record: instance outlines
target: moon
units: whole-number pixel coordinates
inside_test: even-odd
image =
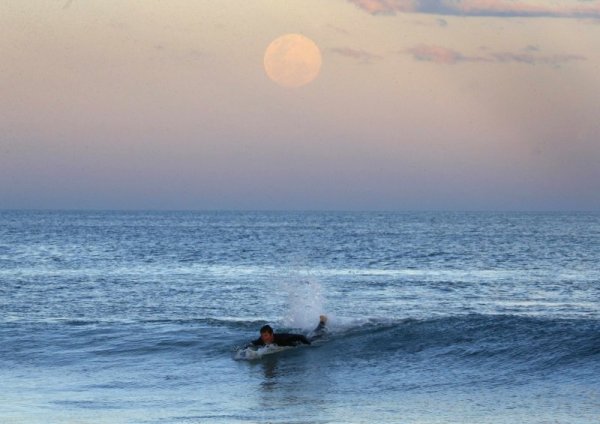
[[[265,52],[264,57],[264,65],[265,71],[269,78],[281,86],[288,88],[294,88],[303,86],[313,81],[319,74],[322,62],[320,49],[312,40],[300,34],[287,34],[277,38],[270,43]]]

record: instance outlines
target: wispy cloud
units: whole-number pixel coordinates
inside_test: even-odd
[[[600,0],[562,0],[542,2],[530,0],[346,0],[372,15],[387,15],[399,13],[423,13],[443,15],[476,16],[538,17],[589,18],[600,18]]]
[[[405,50],[404,53],[407,53],[413,56],[413,58],[419,61],[423,61],[432,62],[440,64],[455,64],[461,62],[478,62],[489,61],[489,59],[479,57],[467,56],[455,50],[435,45],[424,45],[422,44]]]
[[[383,58],[379,55],[362,50],[345,47],[341,48],[331,48],[330,50],[332,53],[357,60],[362,63],[372,63],[377,60],[381,59]]]
[[[362,9],[372,14],[394,14],[398,12],[414,12],[418,10],[419,0],[347,0],[355,4]]]
[[[402,53],[411,55],[415,60],[447,65],[451,65],[459,63],[468,62],[503,63],[519,63],[529,65],[549,65],[557,67],[570,62],[586,60],[586,57],[578,54],[564,54],[544,55],[539,52],[539,48],[532,46],[526,47],[523,51],[515,52],[492,52],[484,56],[470,56],[449,48],[435,45],[419,45],[402,51]]]
[[[424,19],[421,19],[412,21],[415,25],[419,26],[428,27],[446,27],[448,26],[448,22],[444,19],[439,18],[434,20],[428,19],[429,20]]]
[[[493,61],[500,63],[519,63],[533,65],[541,64],[546,65],[559,66],[569,62],[586,60],[585,56],[573,54],[538,55],[526,52],[519,52],[515,53],[511,52],[498,52],[492,54]]]

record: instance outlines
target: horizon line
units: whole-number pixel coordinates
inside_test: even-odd
[[[273,209],[213,208],[191,208],[173,209],[151,208],[0,208],[0,212],[89,212],[124,213],[128,212],[181,213],[287,213],[541,213],[600,213],[600,209],[485,209],[332,209],[327,208],[321,209],[293,209],[277,208]]]

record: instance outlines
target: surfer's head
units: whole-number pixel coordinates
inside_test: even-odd
[[[274,338],[273,331],[272,327],[268,325],[264,325],[260,330],[260,337],[262,341],[266,344],[270,344],[273,343]]]

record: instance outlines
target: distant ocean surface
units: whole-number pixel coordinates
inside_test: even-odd
[[[482,213],[74,212],[1,211],[0,216],[0,423],[541,423],[600,423],[600,213]],[[313,346],[296,348],[250,361],[235,360],[236,350],[258,336],[258,328],[267,322],[280,331],[307,332],[316,325],[321,312],[330,316],[329,337]]]

